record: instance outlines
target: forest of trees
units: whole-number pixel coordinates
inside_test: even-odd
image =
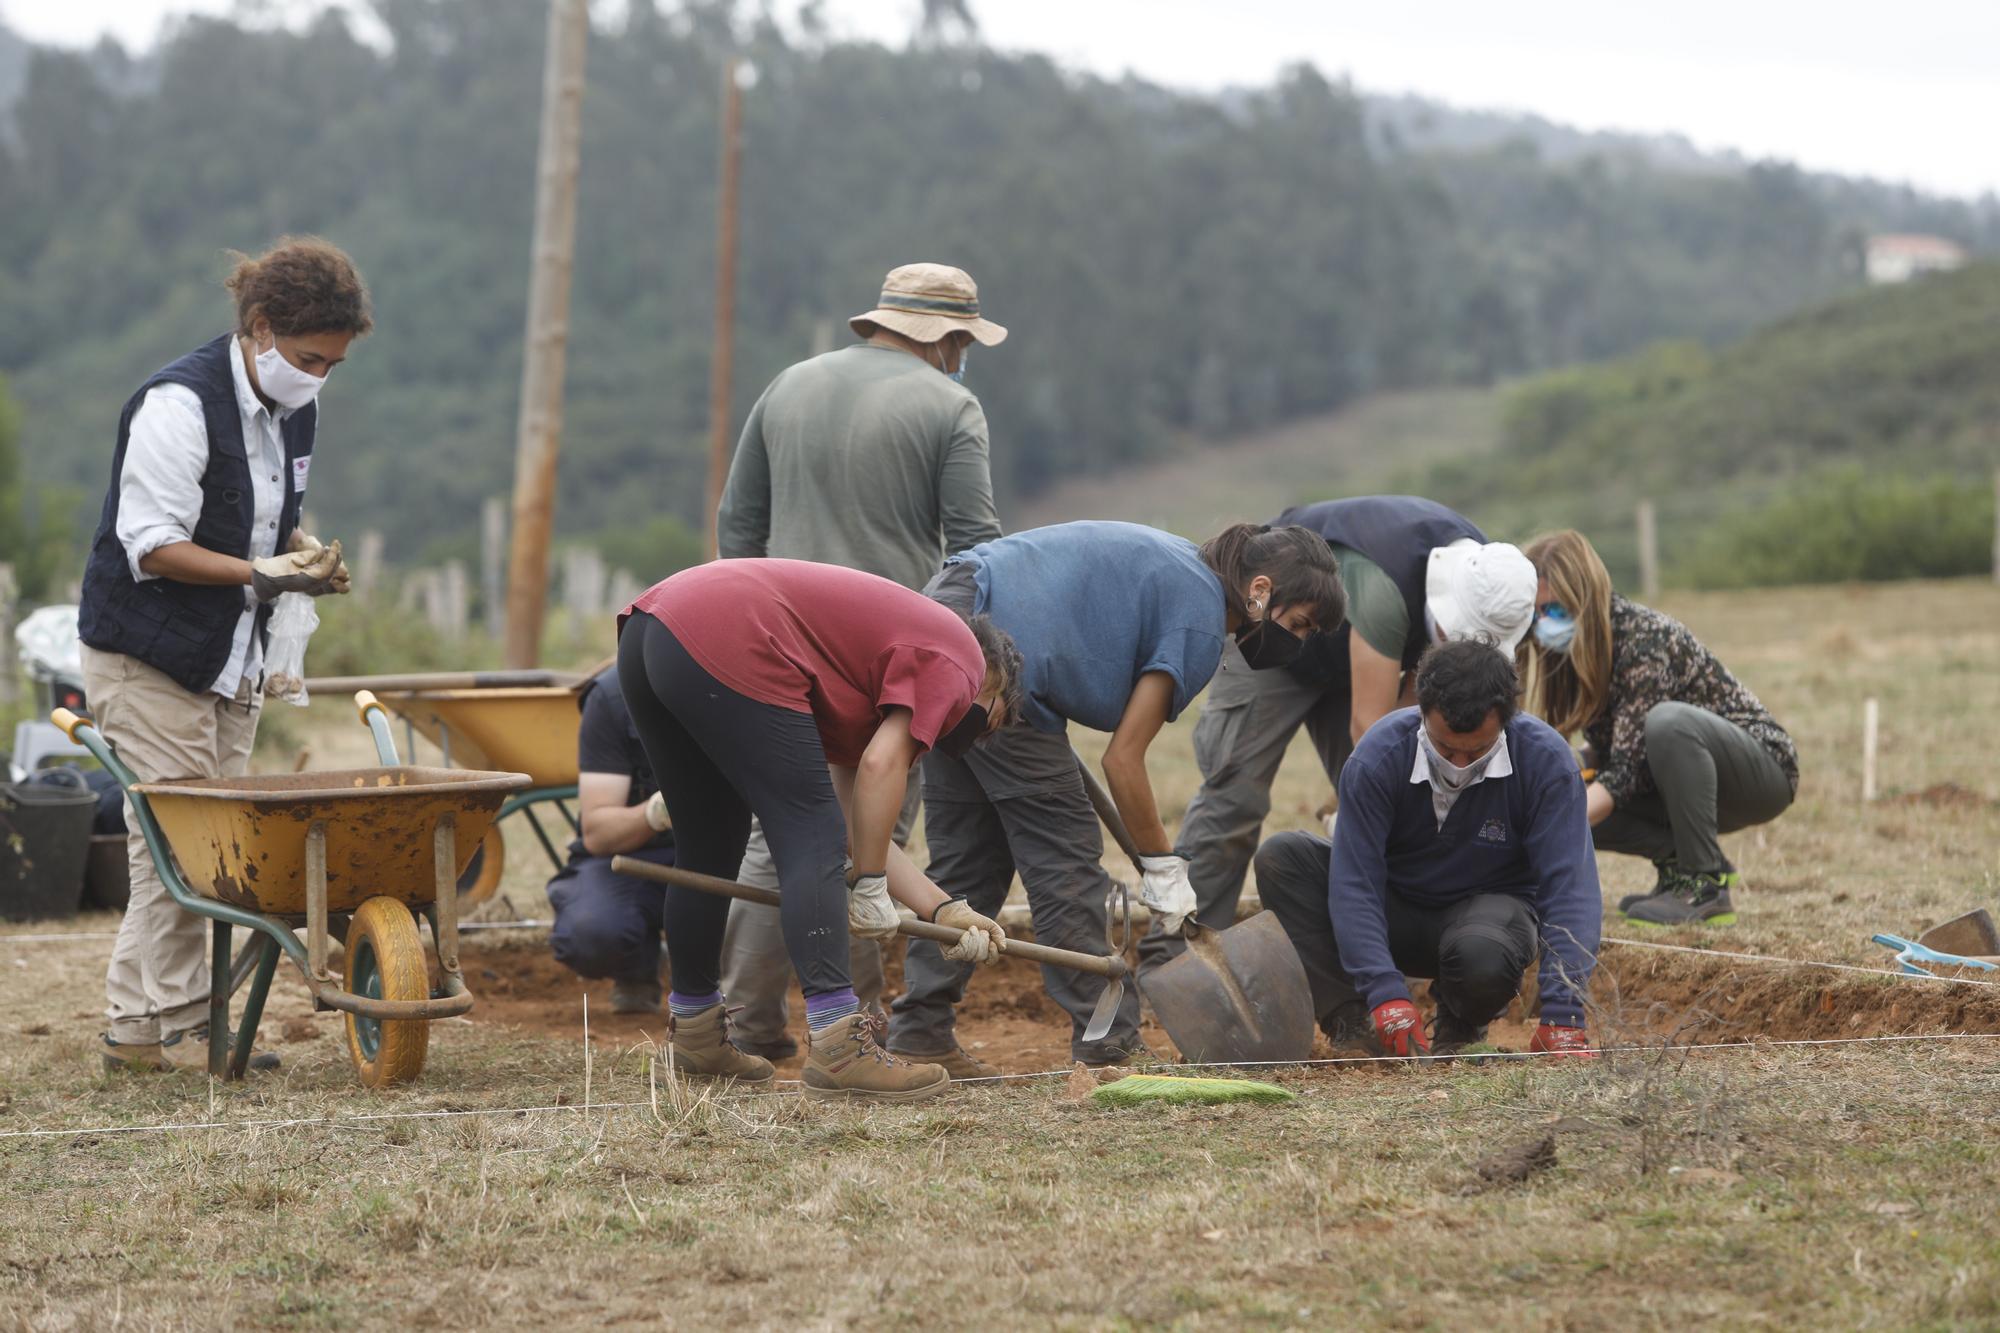
[[[971,367],[994,427],[996,474],[1008,495],[1347,402],[1380,387],[1477,382],[1622,354],[1668,337],[1715,344],[1855,283],[1855,246],[1867,227],[1919,225],[1992,247],[1994,212],[1769,165],[1699,173],[1652,168],[1634,157],[1544,159],[1531,143],[1418,150],[1371,131],[1356,93],[1303,67],[1269,88],[1213,99],[1086,77],[1042,59],[935,41],[900,50],[830,42],[811,28],[788,36],[729,0],[633,0],[590,47],[560,515],[561,532],[619,545],[621,560],[667,559],[699,521],[712,299],[719,66],[732,49],[748,56],[736,420],[772,374],[871,304],[884,270],[917,258],[964,265],[1013,339]],[[12,384],[28,503],[0,532],[80,533],[100,495],[119,404],[149,370],[226,326],[225,251],[312,230],[350,249],[374,286],[378,327],[328,389],[313,505],[329,535],[379,527],[397,559],[470,551],[481,498],[511,485],[546,5],[539,0],[374,0],[391,47],[364,45],[335,14],[296,34],[190,20],[156,53],[36,51],[23,70],[0,160],[0,375]]]

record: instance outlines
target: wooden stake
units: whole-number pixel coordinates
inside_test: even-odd
[[[550,0],[526,342],[517,434],[517,462],[513,501],[514,540],[509,569],[505,656],[509,666],[528,669],[538,663],[548,582],[548,564],[561,433],[562,399],[580,151],[580,113],[589,22],[587,0]]]
[[[507,518],[505,501],[494,495],[486,499],[482,507],[481,592],[486,633],[497,642],[505,633],[506,529]]]
[[[1996,467],[1994,475],[1995,525],[1993,548],[1993,575],[1996,582],[2000,582],[2000,467]]]
[[[1869,697],[1864,704],[1862,768],[1862,799],[1864,803],[1872,803],[1877,797],[1877,771],[1879,732],[1879,707],[1877,698]]]
[[[1659,595],[1659,570],[1655,504],[1649,499],[1639,501],[1636,513],[1638,545],[1638,559],[1641,600],[1650,603]]]
[[[737,253],[741,96],[738,58],[727,58],[723,72],[716,275],[717,284],[710,399],[710,457],[707,497],[707,556],[712,559],[718,554],[718,516],[731,454],[730,434],[735,280]]]

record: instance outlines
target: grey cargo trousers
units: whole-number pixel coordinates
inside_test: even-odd
[[[1646,763],[1656,790],[1622,804],[1592,831],[1594,844],[1598,850],[1642,855],[1658,862],[1672,858],[1685,873],[1716,873],[1731,868],[1720,847],[1718,835],[1773,820],[1791,805],[1795,794],[1792,780],[1765,746],[1729,720],[1690,704],[1669,701],[1654,705],[1645,718]]]
[[[1214,930],[1233,925],[1246,871],[1259,845],[1273,783],[1285,753],[1301,725],[1305,726],[1330,783],[1335,783],[1352,749],[1349,728],[1351,687],[1344,677],[1324,686],[1308,684],[1288,669],[1251,670],[1232,641],[1225,644],[1221,665],[1210,686],[1194,734],[1194,751],[1204,784],[1188,806],[1175,849],[1190,860],[1189,875],[1197,896],[1196,920]],[[1155,926],[1140,940],[1139,965],[1142,975],[1177,956],[1186,947],[1181,939],[1165,937]]]

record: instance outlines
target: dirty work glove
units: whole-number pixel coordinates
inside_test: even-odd
[[[662,792],[655,792],[646,802],[644,808],[644,818],[649,828],[657,834],[670,830],[671,823]]]
[[[1177,933],[1187,917],[1196,910],[1198,903],[1190,881],[1187,861],[1178,854],[1170,854],[1137,857],[1141,876],[1141,901],[1159,920],[1162,931],[1169,934]]]
[[[317,537],[295,528],[286,546],[287,553],[307,553],[316,558],[326,547]],[[337,556],[335,569],[328,579],[334,593],[345,594],[350,590],[350,575],[343,557]]]
[[[1580,1056],[1586,1058],[1596,1058],[1598,1053],[1591,1047],[1584,1029],[1544,1022],[1537,1029],[1529,1045],[1530,1053]]]
[[[850,870],[848,917],[851,934],[865,938],[886,939],[896,935],[899,919],[888,893],[886,873],[854,876]]]
[[[1424,1034],[1421,1017],[1415,1006],[1409,1000],[1394,1000],[1375,1007],[1371,1014],[1377,1037],[1385,1055],[1402,1058],[1429,1055],[1429,1046]]]
[[[937,907],[932,923],[965,932],[959,942],[943,949],[943,956],[951,961],[987,964],[999,963],[1006,936],[996,922],[972,909],[962,898],[953,898]]]
[[[340,543],[336,540],[330,546],[288,552],[251,561],[253,593],[260,602],[269,602],[285,592],[298,592],[315,597],[333,593],[345,593],[348,589],[348,579],[341,555]]]

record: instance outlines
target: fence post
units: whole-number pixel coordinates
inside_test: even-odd
[[[444,566],[441,576],[445,636],[449,642],[456,644],[462,641],[469,622],[469,573],[464,561],[453,559]]]
[[[485,500],[482,511],[481,592],[486,633],[497,643],[505,633],[506,522],[506,503],[501,497],[493,496]]]
[[[1636,514],[1638,546],[1638,564],[1641,600],[1649,603],[1657,598],[1659,591],[1659,572],[1656,513],[1653,501],[1645,498],[1638,503]]]
[[[1864,708],[1862,748],[1862,799],[1864,803],[1872,803],[1877,797],[1877,774],[1879,735],[1879,707],[1877,698],[1870,697],[1865,701]]]
[[[0,562],[0,705],[11,706],[18,700],[20,678],[17,654],[14,650],[13,635],[17,605],[17,589],[15,568],[12,562]]]
[[[378,594],[383,565],[384,537],[380,531],[371,529],[361,533],[352,567],[353,585],[362,596],[372,598]]]
[[[1993,575],[1996,582],[2000,582],[2000,466],[1996,466],[1994,474],[1995,528],[1993,546]]]

